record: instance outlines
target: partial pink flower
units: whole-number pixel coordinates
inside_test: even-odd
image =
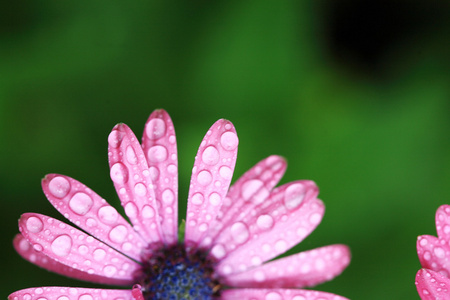
[[[43,191],[54,207],[79,229],[53,218],[35,213],[24,213],[19,220],[19,233],[14,240],[14,246],[18,253],[27,260],[45,269],[70,277],[91,282],[123,287],[116,289],[104,289],[57,287],[43,287],[24,289],[11,294],[8,300],[76,300],[111,299],[117,300],[180,299],[308,299],[342,300],[347,298],[328,293],[303,289],[330,280],[341,273],[350,262],[350,251],[345,245],[332,245],[272,260],[300,242],[312,232],[320,222],[324,213],[324,204],[317,198],[318,189],[313,181],[301,180],[275,187],[286,170],[286,161],[278,156],[271,156],[258,163],[230,186],[237,156],[238,138],[232,123],[223,119],[216,122],[208,131],[200,145],[193,167],[188,200],[184,242],[178,242],[178,170],[175,134],[171,119],[164,110],[157,110],[151,114],[146,124],[141,144],[126,124],[116,124],[108,138],[110,175],[125,212],[132,225],[100,196],[81,183],[67,176],[49,173],[42,181]]]
[[[436,212],[436,227],[438,236],[423,235],[418,237],[417,244],[417,251],[420,262],[423,268],[419,270],[416,276],[416,286],[421,299],[425,299],[429,300],[434,299],[439,300],[450,299],[450,216],[450,205],[441,205]]]

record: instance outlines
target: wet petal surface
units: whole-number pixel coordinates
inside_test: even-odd
[[[202,241],[203,237],[207,236],[210,229],[211,221],[215,219],[225,196],[229,188],[237,157],[238,139],[235,129],[231,122],[222,119],[213,124],[202,141],[195,159],[190,185],[187,212],[185,236],[185,241],[188,246],[197,245]]]
[[[137,260],[140,259],[141,250],[146,244],[144,240],[134,230],[130,225],[116,210],[97,194],[81,183],[67,176],[55,174],[48,174],[42,181],[42,187],[45,194],[54,207],[71,222],[103,242],[123,253]]]
[[[417,245],[417,250],[418,256],[422,266],[429,269],[436,271],[448,277],[450,274],[450,248],[445,239],[439,239],[433,236],[426,235],[418,236]]]
[[[140,265],[103,243],[88,235],[60,221],[43,215],[31,213],[27,213],[22,215],[19,221],[19,230],[32,246],[35,251],[40,252],[52,259],[75,269],[93,275],[111,278],[116,282],[127,285],[132,283],[134,272],[140,269]]]
[[[443,239],[450,240],[450,205],[442,205],[437,209],[435,220],[436,218],[436,227],[439,239]]]
[[[8,300],[98,300],[102,299],[113,300],[132,300],[131,291],[127,290],[96,289],[88,288],[60,287],[40,287],[36,288],[29,288],[15,292],[8,296]]]
[[[434,271],[425,269],[418,270],[416,277],[416,282],[415,282],[417,290],[422,300],[446,300],[450,299],[450,280],[446,277]]]
[[[156,110],[150,116],[146,123],[142,141],[142,147],[148,163],[151,178],[154,185],[154,191],[159,208],[160,207],[159,211],[161,219],[161,229],[164,240],[167,244],[171,245],[177,242],[178,219],[178,165],[176,139],[174,127],[171,119],[167,112],[163,110]]]
[[[309,290],[293,289],[231,289],[223,292],[221,296],[221,300],[237,300],[235,299],[244,300],[347,300],[349,299],[340,296],[328,293],[316,291]]]
[[[136,231],[149,243],[158,244],[162,242],[161,230],[159,216],[159,211],[156,202],[154,190],[155,187],[152,181],[148,164],[141,146],[134,134],[126,124],[118,124],[113,129],[108,140],[109,145],[108,150],[110,169],[110,175],[122,204],[128,217],[133,224]],[[158,157],[164,157],[162,151]]]

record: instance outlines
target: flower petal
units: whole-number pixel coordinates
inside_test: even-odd
[[[14,292],[8,296],[8,300],[90,300],[97,299],[120,300],[133,300],[130,290],[97,289],[89,288],[58,287],[38,287],[36,288],[29,288]]]
[[[57,210],[69,220],[88,233],[119,251],[137,260],[141,259],[140,258],[141,251],[146,245],[145,241],[134,230],[126,220],[119,214],[115,208],[111,206],[102,198],[90,189],[81,183],[67,176],[55,174],[48,174],[42,181],[42,187],[44,192],[48,199]]]
[[[238,138],[234,127],[232,123],[226,120],[221,119],[214,123],[203,139],[198,151],[193,168],[190,186],[187,210],[187,217],[185,235],[185,241],[188,246],[193,245],[198,245],[207,234],[210,229],[211,221],[215,219],[225,196],[229,188],[236,161],[238,144]]]
[[[244,215],[258,205],[265,201],[273,187],[277,184],[283,175],[286,169],[286,162],[282,157],[273,155],[259,162],[236,181],[231,187],[221,207],[220,212],[209,233],[210,240],[215,240],[220,233],[229,222],[234,221],[239,221],[240,216]]]
[[[222,292],[221,295],[221,300],[233,300],[237,299],[242,300],[320,300],[348,300],[348,299],[337,295],[324,292],[310,290],[292,289],[230,289]]]
[[[32,246],[37,251],[60,263],[89,274],[111,278],[114,283],[119,284],[131,284],[134,277],[133,273],[140,269],[139,265],[130,259],[101,242],[86,234],[58,220],[43,215],[32,213],[27,213],[22,215],[19,221],[19,230]]]
[[[417,274],[415,283],[417,290],[422,300],[450,300],[450,279],[438,273],[431,270],[425,269],[420,269]]]
[[[104,284],[122,284],[122,281],[114,280],[116,279],[86,273],[86,272],[75,269],[70,266],[65,265],[61,263],[50,258],[46,255],[41,252],[36,251],[31,245],[21,234],[17,234],[13,240],[13,244],[16,251],[26,260],[40,267],[52,272],[65,276],[76,279],[92,282]]]
[[[178,239],[178,173],[177,148],[174,127],[171,119],[167,112],[162,110],[155,110],[150,116],[146,123],[142,141],[142,147],[147,160],[152,181],[155,185],[154,190],[156,196],[156,200],[160,206],[159,213],[162,218],[161,223],[161,228],[163,237],[166,243],[170,245],[176,243]],[[160,154],[164,152],[164,148],[167,152],[166,159]]]
[[[450,274],[450,263],[449,259],[450,255],[450,248],[444,239],[439,239],[433,236],[426,235],[418,236],[417,245],[417,251],[419,259],[421,263],[422,267],[433,270],[440,273],[445,275],[448,277]]]
[[[238,221],[231,224],[220,235],[211,251],[212,256],[220,260],[217,271],[224,276],[241,272],[258,265],[283,253],[301,241],[312,232],[321,221],[324,211],[323,203],[316,198],[318,191],[316,185],[311,181],[295,181],[282,186],[274,190],[266,201],[253,211]]]
[[[303,252],[276,260],[238,274],[225,278],[225,283],[230,286],[237,287],[262,288],[299,288],[317,285],[329,280],[340,274],[348,265],[350,261],[350,252],[347,246],[343,245],[331,245]]]
[[[450,205],[442,205],[437,209],[435,220],[436,218],[436,227],[438,235],[440,239],[450,240]]]
[[[130,220],[133,224],[135,229],[147,242],[157,244],[162,241],[159,214],[156,202],[153,183],[151,179],[149,168],[141,146],[134,134],[128,126],[124,124],[118,124],[113,129],[109,136],[108,141],[109,145],[108,149],[110,170],[110,175],[125,211]],[[160,149],[158,156],[161,160],[166,159],[167,151]]]

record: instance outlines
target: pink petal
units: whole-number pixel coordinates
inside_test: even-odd
[[[237,180],[231,187],[221,207],[220,212],[209,233],[209,240],[215,240],[220,233],[229,222],[234,221],[239,221],[239,217],[252,210],[256,206],[262,203],[268,197],[271,190],[279,181],[283,175],[286,169],[286,161],[281,157],[273,155],[261,161],[253,167]]]
[[[315,184],[311,181],[295,181],[274,189],[269,198],[253,211],[236,222],[229,224],[227,229],[223,231],[212,248],[211,253],[215,258],[221,260],[218,265],[218,272],[225,277],[229,275],[238,273],[259,265],[283,253],[300,242],[313,231],[320,222],[324,212],[324,207],[322,202],[316,198],[318,190]]]
[[[69,220],[85,231],[119,251],[137,260],[140,259],[141,250],[147,245],[123,217],[119,214],[115,208],[111,206],[103,199],[83,184],[67,176],[55,174],[48,174],[42,181],[42,188],[47,197],[54,207]]]
[[[142,148],[134,134],[126,124],[118,124],[113,129],[108,138],[109,146],[109,162],[111,170],[110,175],[125,211],[130,220],[133,224],[136,231],[140,233],[143,238],[150,243],[158,244],[162,241],[159,215],[154,192],[154,186],[151,177],[148,164],[143,152]],[[160,149],[159,160],[167,159],[167,151]]]
[[[140,284],[135,284],[133,287],[131,292],[132,294],[133,299],[138,300],[145,300],[142,291],[142,286],[138,285]]]
[[[117,280],[103,276],[99,276],[94,274],[89,274],[85,272],[75,269],[70,266],[65,265],[50,258],[46,255],[41,252],[36,251],[30,244],[21,234],[17,234],[13,240],[13,244],[15,249],[23,258],[32,263],[40,267],[52,272],[69,277],[77,279],[96,283],[118,285],[123,284],[123,280]]]
[[[230,289],[222,292],[221,296],[221,300],[237,300],[235,299],[244,300],[347,300],[349,299],[340,296],[324,292],[310,290],[292,289]]]
[[[154,190],[158,204],[160,204],[161,228],[164,239],[168,244],[173,244],[177,242],[178,238],[178,173],[177,150],[174,127],[171,119],[167,112],[162,110],[155,110],[150,116],[146,123],[142,141],[142,147],[147,160],[152,181],[155,185]],[[164,152],[164,148],[167,152],[166,159],[161,159],[164,157],[159,154]]]
[[[450,279],[434,271],[425,269],[418,270],[416,277],[416,282],[415,282],[417,290],[422,300],[450,300]]]
[[[19,230],[32,246],[35,250],[64,265],[69,266],[80,271],[90,274],[114,279],[113,281],[121,284],[128,285],[132,283],[134,272],[136,272],[141,268],[138,264],[103,243],[88,235],[58,220],[43,215],[31,213],[27,213],[22,215],[19,221]]]
[[[225,279],[225,283],[230,286],[237,287],[262,288],[300,288],[320,284],[333,278],[341,273],[348,265],[350,261],[350,252],[347,246],[343,245],[332,245],[323,247],[282,258],[244,272],[230,276]]]
[[[442,205],[437,209],[435,220],[436,218],[436,227],[438,235],[440,239],[450,240],[450,205]]]
[[[417,251],[419,259],[421,263],[422,267],[436,271],[441,273],[448,277],[450,274],[450,262],[448,258],[450,257],[450,248],[445,239],[439,239],[433,236],[426,235],[418,236],[417,245]]]
[[[99,299],[118,300],[133,300],[130,290],[95,289],[89,288],[58,287],[39,287],[37,288],[29,288],[14,292],[8,296],[8,300],[95,300]]]
[[[217,215],[228,190],[231,180],[237,155],[238,139],[235,129],[231,122],[222,119],[215,122],[205,136],[199,148],[195,161],[192,173],[188,200],[186,228],[185,233],[185,241],[187,245],[198,245],[207,234],[210,229],[211,221],[215,219]]]

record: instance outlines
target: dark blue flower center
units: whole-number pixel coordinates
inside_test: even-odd
[[[186,251],[184,245],[177,245],[165,248],[152,253],[150,258],[145,260],[142,269],[143,273],[140,281],[143,291],[144,298],[147,300],[152,299],[158,300],[159,299],[172,300],[187,299],[210,300],[219,297],[220,287],[219,282],[214,275],[214,262],[207,257],[207,253],[199,250],[190,252]]]

